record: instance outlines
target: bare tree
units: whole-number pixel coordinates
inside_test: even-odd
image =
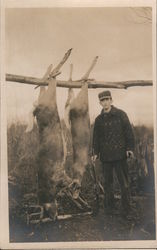
[[[151,24],[152,22],[152,8],[150,7],[132,7],[130,8],[132,12],[132,17],[135,22],[140,24],[141,23]]]

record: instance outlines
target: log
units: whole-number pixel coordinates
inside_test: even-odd
[[[151,86],[153,85],[153,81],[151,80],[139,80],[119,81],[115,82],[109,81],[97,81],[93,79],[87,79],[86,81],[88,84],[88,88],[109,88],[122,89],[126,89],[130,87],[143,86]],[[10,74],[6,74],[6,81],[12,82],[16,82],[20,83],[33,85],[46,86],[48,85],[48,81],[44,81],[43,79],[32,77],[18,75]],[[84,79],[82,80],[69,81],[61,80],[57,80],[56,85],[58,86],[56,87],[75,88],[81,88],[85,81]]]
[[[64,220],[74,218],[81,217],[85,216],[92,215],[92,211],[88,212],[83,212],[75,214],[71,214],[59,215],[57,216],[57,220]],[[52,219],[48,217],[46,218],[39,219],[29,220],[29,223],[27,224],[33,224],[44,223],[53,222],[53,219]]]

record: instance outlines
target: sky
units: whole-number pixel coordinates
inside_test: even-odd
[[[105,7],[95,8],[32,8],[22,9],[18,8],[6,9],[5,18],[6,73],[37,77],[42,77],[51,63],[55,66],[62,58],[65,53],[69,48],[73,48],[72,53],[67,61],[62,68],[62,73],[57,79],[63,79],[68,80],[70,69],[70,63],[73,63],[73,80],[80,79],[87,70],[95,56],[99,56],[98,62],[89,76],[97,80],[108,81],[141,80],[152,80],[152,27],[150,23],[139,23],[139,19],[131,8],[123,7]],[[131,122],[135,125],[143,125],[152,126],[153,122],[153,87],[134,87],[126,90],[118,90],[110,89],[113,97],[113,105],[126,111]],[[34,86],[11,82],[7,82],[6,86],[7,90],[7,116],[8,124],[18,121],[29,123],[29,114],[33,107],[33,103],[38,99],[39,89],[35,90]],[[101,110],[98,99],[98,93],[104,89],[89,89],[89,110],[91,122],[92,123]],[[64,118],[64,108],[67,97],[67,89],[61,88],[57,88],[57,101],[60,118]],[[76,95],[79,90],[75,90]]]

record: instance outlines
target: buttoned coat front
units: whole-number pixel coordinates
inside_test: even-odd
[[[129,150],[133,151],[134,149],[134,135],[133,130],[127,115],[125,112],[111,105],[111,109],[109,113],[104,113],[103,109],[101,113],[95,120],[93,135],[93,154],[99,155],[101,161],[104,162],[109,162],[121,160],[126,159],[126,151],[130,151]]]

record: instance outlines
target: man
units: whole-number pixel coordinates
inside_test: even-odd
[[[113,170],[114,168],[121,188],[121,198],[123,210],[126,214],[129,209],[129,185],[128,176],[127,157],[133,157],[134,143],[134,136],[133,132],[132,127],[127,116],[125,112],[117,108],[112,105],[112,99],[110,91],[104,91],[98,94],[100,104],[103,108],[100,115],[98,115],[95,121],[93,136],[93,153],[92,160],[95,161],[98,157],[102,163],[103,167],[105,184],[105,207],[107,211],[111,212],[114,207],[113,177]]]

